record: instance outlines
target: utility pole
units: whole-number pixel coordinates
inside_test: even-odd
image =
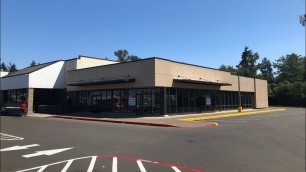
[[[240,75],[239,68],[240,70],[240,65],[235,66],[237,67],[238,81],[238,112],[242,112],[241,99],[240,83]]]

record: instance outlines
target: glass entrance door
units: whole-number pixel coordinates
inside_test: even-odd
[[[137,92],[136,95],[136,111],[135,111],[137,115],[142,115],[144,111],[143,106],[143,93],[141,92]]]

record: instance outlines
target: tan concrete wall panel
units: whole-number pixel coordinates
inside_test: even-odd
[[[268,90],[267,81],[265,80],[256,79],[255,82],[256,91],[255,94],[256,99],[255,101],[256,105],[255,103],[255,108],[264,108],[268,107]]]
[[[78,60],[77,58],[77,69],[81,69],[91,67],[105,65],[117,63],[119,62],[112,61],[101,59],[92,58],[84,57],[81,56]]]
[[[173,62],[160,59],[156,59],[155,74],[155,85],[163,87],[181,87],[199,89],[210,89],[215,90],[234,91],[238,91],[238,76],[232,75],[228,72],[221,71],[212,69],[189,65],[178,63]],[[191,79],[195,80],[204,81],[223,82],[233,84],[230,86],[208,86],[195,84],[191,84],[173,83],[173,79]],[[245,77],[240,77],[241,91],[246,92],[254,92],[254,79]]]
[[[96,80],[100,80],[102,77],[106,80],[111,79],[117,79],[129,76],[136,79],[136,82],[132,83],[113,84],[109,84],[90,86],[82,86],[76,87],[68,86],[67,89],[68,91],[81,90],[109,89],[118,88],[132,88],[137,87],[135,88],[146,87],[154,87],[154,59],[150,59],[148,60],[131,62],[129,63],[122,63],[114,65],[109,65],[90,68],[80,70],[70,71],[68,73],[67,84],[74,83],[79,83],[82,79],[84,83]]]

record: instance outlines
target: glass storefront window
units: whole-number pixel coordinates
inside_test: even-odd
[[[238,104],[238,92],[211,90],[202,90],[178,88],[166,88],[165,98],[161,93],[161,88],[146,88],[142,89],[130,89],[112,90],[90,91],[82,91],[77,93],[77,106],[79,110],[95,111],[96,110],[104,112],[114,112],[142,114],[160,114],[162,105],[162,99],[165,99],[167,113],[187,113],[202,112],[216,110],[236,109]],[[253,108],[253,103],[254,93],[245,92],[241,92],[241,101],[243,108]],[[21,91],[12,90],[5,93],[5,99],[13,101],[20,99],[25,93]]]
[[[128,112],[128,102],[129,94],[129,90],[121,90],[121,112]]]
[[[189,97],[189,93],[188,89],[184,89],[183,91],[184,101],[184,112],[189,112],[189,108],[190,104],[189,99],[190,101]]]
[[[143,89],[143,103],[144,113],[147,114],[152,114],[152,90],[150,89]]]
[[[18,103],[27,102],[27,89],[19,89],[15,90],[8,90],[4,91],[4,102],[7,103]]]
[[[120,90],[114,90],[113,93],[113,112],[120,112],[121,106],[121,101]]]
[[[194,91],[196,90],[191,89],[189,90],[190,102],[190,112],[195,112],[195,92]]]
[[[170,100],[170,113],[176,113],[177,111],[176,112],[177,102],[177,95],[176,90],[178,89],[172,89],[174,88],[170,89],[170,98],[169,96]]]
[[[159,114],[160,112],[160,105],[161,107],[160,101],[161,97],[160,88],[153,88],[152,91],[152,105],[153,113],[155,114]]]
[[[101,91],[96,91],[92,92],[92,111],[96,112],[100,112],[101,110],[102,98]]]
[[[183,89],[177,89],[177,112],[179,113],[183,113],[184,111],[184,100]]]
[[[17,94],[16,90],[11,90],[10,102],[17,102],[17,95],[16,92]]]
[[[133,89],[134,90],[129,90],[128,101],[128,112],[135,113],[136,109],[136,96],[137,90]]]

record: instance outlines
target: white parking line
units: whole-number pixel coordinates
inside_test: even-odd
[[[0,133],[0,140],[23,140],[24,138],[11,135],[3,133]]]
[[[36,172],[43,172],[46,168],[50,166],[59,164],[67,162],[68,163],[70,162],[68,161],[73,161],[77,160],[91,158],[91,159],[95,159],[98,157],[96,156],[86,156],[88,157],[83,157],[67,160],[61,161],[45,165],[31,168],[23,170],[17,171],[18,172],[24,172],[28,171],[39,170]],[[90,164],[89,166],[89,170],[91,168]],[[62,169],[66,169],[65,168],[67,164],[66,164],[64,168]],[[92,160],[91,161],[92,163]]]
[[[184,171],[194,172],[195,171],[199,172],[203,172],[202,170],[194,169],[188,167],[175,165],[162,162],[152,161],[123,156],[115,156],[117,157],[111,156],[105,156],[104,158],[109,159],[110,157],[113,161],[109,163],[112,163],[112,172],[117,172],[118,170],[118,159],[129,161],[133,161],[134,163],[133,168],[135,168],[135,160],[137,164],[139,169],[137,171],[136,169],[133,171],[147,172],[147,171],[144,166],[143,162],[147,163],[156,165],[161,166],[170,171],[181,172],[180,168]],[[69,171],[73,171],[76,169],[70,169],[72,164],[72,163],[76,163],[77,160],[89,159],[90,161],[87,171],[87,172],[91,172],[99,170],[97,169],[95,170],[94,168],[98,158],[103,159],[103,157],[104,156],[89,156],[85,157],[81,157],[57,162],[49,164],[42,165],[40,166],[22,170],[15,172],[23,172],[38,171],[36,172],[52,171],[51,169],[55,167],[58,168],[63,168],[55,171],[65,172]],[[125,171],[126,171],[126,167],[120,170]],[[63,165],[58,165],[58,164],[62,164]],[[98,168],[101,166],[97,167]]]
[[[112,170],[112,172],[117,172],[117,157],[113,157]]]
[[[142,160],[138,160],[136,161],[138,165],[141,172],[146,172],[146,170],[141,161]]]
[[[92,158],[89,166],[87,172],[92,172],[97,158],[97,156],[96,156]]]
[[[69,160],[64,167],[61,172],[66,172],[70,166],[72,164],[73,160]]]
[[[176,166],[172,166],[172,170],[173,168],[175,172],[181,172]]]
[[[43,166],[36,172],[42,172],[49,166],[47,165]]]

